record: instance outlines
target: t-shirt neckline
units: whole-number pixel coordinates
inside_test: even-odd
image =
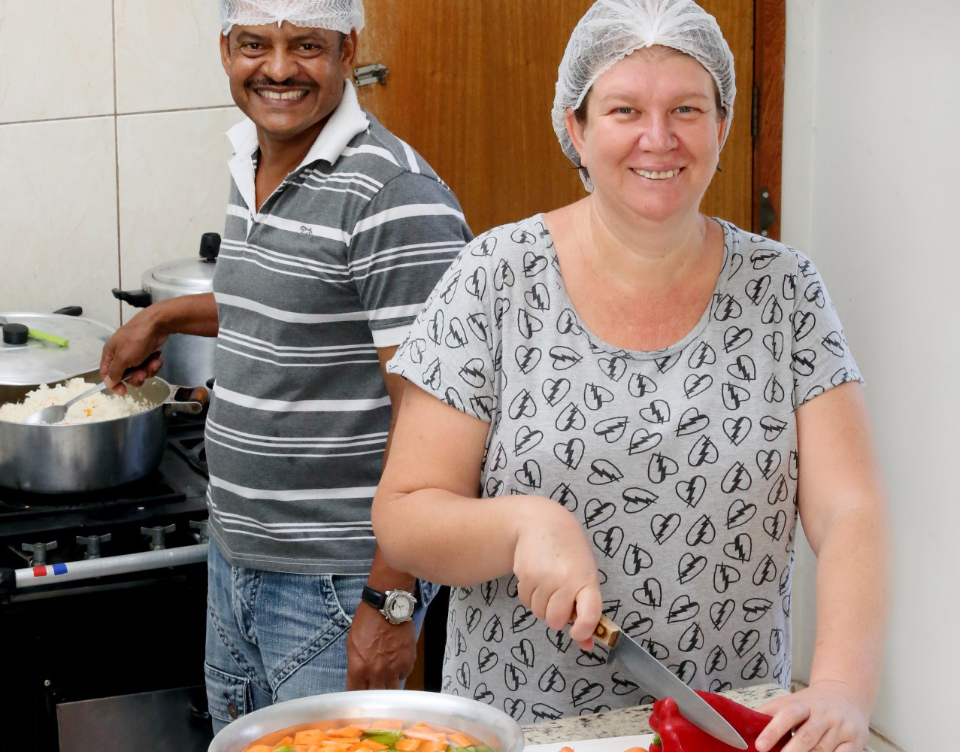
[[[534,215],[533,220],[538,221],[544,230],[539,234],[546,249],[551,255],[563,304],[572,312],[577,324],[590,343],[592,349],[613,355],[639,360],[663,359],[680,352],[701,335],[711,319],[713,308],[720,295],[725,273],[731,254],[731,229],[728,222],[718,218],[711,218],[718,222],[724,234],[723,258],[713,292],[699,320],[689,332],[679,341],[660,350],[648,351],[633,350],[617,347],[605,341],[586,326],[568,294],[564,280],[552,235],[545,222],[543,212]]]

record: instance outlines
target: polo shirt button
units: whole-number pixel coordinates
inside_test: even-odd
[[[238,716],[238,709],[236,705],[233,701],[229,701],[227,705],[227,711],[229,715],[232,719],[236,719]]]

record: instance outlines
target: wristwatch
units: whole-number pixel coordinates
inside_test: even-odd
[[[365,584],[362,593],[362,600],[379,611],[390,624],[397,625],[412,620],[414,611],[417,601],[413,594],[402,590],[391,590],[384,592],[379,591]]]

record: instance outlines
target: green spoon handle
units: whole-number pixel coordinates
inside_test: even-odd
[[[66,347],[70,343],[68,339],[32,329],[28,329],[28,336],[37,339],[49,342],[57,345],[60,347]]]

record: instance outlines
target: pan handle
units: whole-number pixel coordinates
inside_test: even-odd
[[[190,387],[170,385],[170,393],[163,405],[166,412],[180,412],[192,414],[200,414],[209,402],[209,390],[205,387]]]

